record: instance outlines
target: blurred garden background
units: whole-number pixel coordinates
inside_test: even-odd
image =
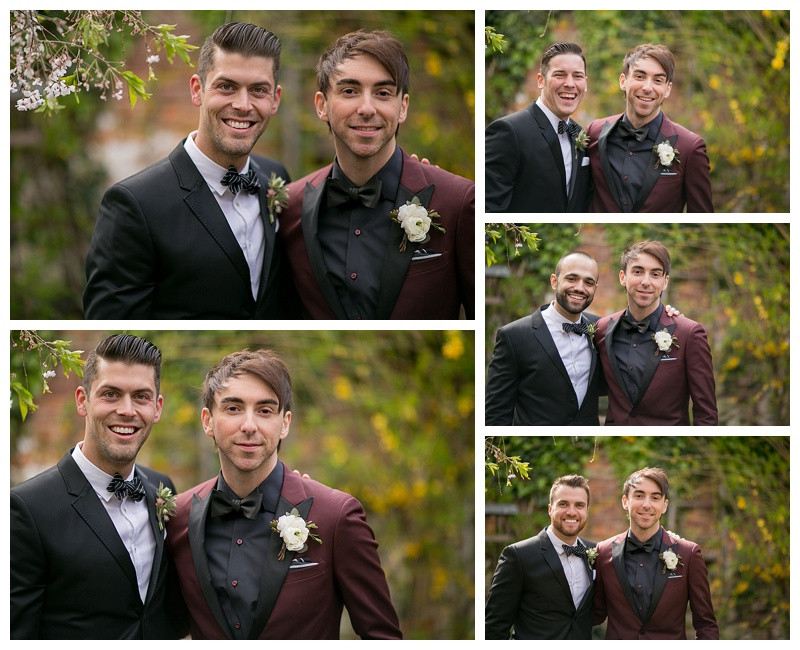
[[[578,473],[588,478],[591,492],[588,523],[580,537],[598,542],[625,531],[629,525],[620,504],[624,479],[633,472],[646,466],[659,466],[667,473],[670,483],[669,506],[661,521],[663,527],[699,544],[708,569],[712,600],[722,639],[789,639],[790,553],[790,450],[789,437],[680,437],[670,436],[570,437],[506,437],[486,438],[487,462],[499,465],[496,473],[486,470],[485,494],[486,504],[485,586],[487,595],[500,552],[507,545],[535,535],[550,523],[547,508],[550,487],[557,476]],[[502,461],[503,454],[529,464],[529,480],[522,480],[518,474],[507,484],[508,465]],[[692,639],[691,615],[687,607],[687,635]],[[595,627],[595,638],[604,638],[604,631]]]
[[[618,10],[588,11],[485,11],[485,25],[505,37],[502,52],[490,45],[486,50],[486,123],[527,106],[539,96],[536,77],[542,52],[554,41],[576,41],[585,51],[589,89],[573,119],[585,127],[593,120],[623,112],[626,104],[618,83],[624,56],[635,45],[650,42],[665,44],[674,53],[676,66],[671,94],[661,107],[669,118],[704,137],[708,149],[715,212],[789,212],[790,130],[789,11],[640,11]]]
[[[524,316],[553,299],[549,279],[559,259],[568,252],[581,249],[596,258],[601,274],[594,300],[587,311],[604,317],[626,306],[626,293],[619,283],[619,258],[629,244],[648,239],[662,241],[671,252],[670,284],[661,301],[676,306],[684,315],[704,325],[712,352],[720,425],[789,425],[790,403],[789,350],[790,328],[790,227],[789,223],[535,224],[487,224],[485,366],[489,366],[498,327]],[[601,398],[601,418],[605,411],[605,398]]]
[[[295,400],[290,434],[281,447],[280,459],[319,481],[352,494],[361,501],[380,546],[379,552],[406,639],[474,639],[475,525],[474,333],[466,331],[301,331],[287,332],[131,331],[155,343],[164,355],[161,391],[165,398],[162,416],[139,455],[139,462],[169,474],[180,492],[219,472],[218,456],[200,424],[200,390],[206,371],[226,354],[244,348],[270,347],[283,355],[292,375]],[[77,361],[67,361],[72,370],[67,378],[58,359],[68,350],[85,352],[76,356],[83,359],[109,332],[92,331],[48,332],[10,331],[12,387],[10,474],[12,486],[51,466],[83,437],[84,420],[75,413],[74,392],[79,383]],[[37,410],[26,409],[24,422],[20,410],[21,389],[29,392]],[[342,638],[354,638],[346,622]]]
[[[474,11],[311,11],[289,10],[259,11],[185,11],[97,12],[34,12],[44,25],[66,41],[79,36],[122,72],[133,74],[143,82],[140,89],[134,79],[132,87],[153,97],[130,104],[127,86],[119,90],[120,101],[110,98],[116,93],[113,83],[104,102],[95,88],[56,98],[61,108],[48,116],[39,112],[15,110],[18,102],[26,100],[20,88],[10,96],[11,318],[82,319],[81,295],[85,284],[84,261],[102,194],[109,186],[166,156],[198,123],[198,110],[190,103],[189,80],[196,70],[181,59],[183,51],[194,65],[199,51],[186,49],[186,45],[199,47],[218,25],[231,21],[251,22],[273,31],[283,42],[279,81],[284,90],[279,110],[253,151],[282,161],[294,180],[332,161],[334,152],[327,125],[317,118],[312,100],[317,89],[314,68],[321,53],[341,35],[359,29],[388,29],[405,45],[411,68],[410,112],[398,135],[399,146],[457,174],[474,179],[474,91],[475,29]],[[131,13],[156,30],[132,35]],[[16,21],[12,21],[12,68],[25,47],[17,48]],[[58,33],[58,20],[65,20],[75,29]],[[173,30],[159,29],[163,25],[175,25]]]

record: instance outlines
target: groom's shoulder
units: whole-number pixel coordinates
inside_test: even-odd
[[[318,187],[329,175],[332,168],[332,163],[309,173],[297,180],[290,183],[288,187],[291,188],[305,188],[306,184],[310,184],[314,187]],[[290,200],[294,198],[290,190]]]
[[[177,495],[177,505],[179,509],[188,502],[190,504],[194,496],[201,498],[205,496],[216,486],[217,480],[217,476],[215,476]]]
[[[661,130],[667,135],[670,135],[666,131],[673,130],[678,136],[678,142],[687,143],[688,141],[690,147],[695,145],[704,141],[703,137],[680,124],[671,120],[664,114]],[[686,144],[683,145],[685,148]]]
[[[595,119],[590,122],[587,128],[587,134],[597,136],[607,122],[615,122],[621,118],[622,114],[618,114],[612,115],[606,117]]]

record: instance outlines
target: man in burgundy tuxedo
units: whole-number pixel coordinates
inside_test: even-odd
[[[595,340],[608,390],[608,408],[605,425],[684,425],[718,425],[718,419],[711,353],[704,328],[699,323],[684,317],[670,317],[665,311],[660,296],[669,283],[670,261],[669,252],[660,242],[644,241],[630,246],[621,257],[620,283],[625,287],[628,299],[628,308],[598,320]],[[692,403],[692,418],[689,412],[689,399]]]
[[[191,621],[192,639],[338,639],[343,606],[347,608],[352,625],[359,637],[374,639],[401,638],[401,632],[377,551],[378,546],[360,503],[351,496],[295,474],[277,459],[280,443],[288,435],[291,418],[292,383],[284,362],[269,350],[243,351],[229,355],[209,371],[204,382],[202,421],[206,434],[214,440],[220,456],[221,474],[178,496],[176,514],[168,522],[168,542]]]
[[[405,121],[408,108],[409,64],[401,44],[386,31],[360,32],[345,35],[323,54],[317,66],[318,88],[314,102],[318,117],[330,126],[336,155],[333,163],[289,185],[289,208],[281,215],[279,231],[306,316],[317,319],[441,319],[474,318],[474,183],[432,165],[423,165],[406,154],[395,142],[400,123]]]
[[[626,109],[624,113],[592,121],[588,128],[589,143],[588,152],[594,188],[590,212],[684,212],[713,212],[709,161],[704,140],[700,136],[673,122],[661,112],[661,105],[670,95],[674,69],[673,54],[664,46],[647,43],[632,49],[624,58],[620,86],[626,97]]]
[[[667,640],[686,639],[685,619],[687,602],[691,608],[693,626],[698,639],[719,639],[719,632],[711,600],[707,569],[698,545],[669,533],[660,526],[660,518],[668,508],[668,479],[662,469],[646,467],[630,475],[624,484],[622,504],[630,519],[630,530],[599,543],[597,547],[596,578],[594,597],[594,624],[599,625],[608,617],[606,639]]]

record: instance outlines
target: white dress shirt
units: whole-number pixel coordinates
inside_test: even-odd
[[[542,312],[543,319],[546,324],[569,376],[577,397],[579,407],[582,403],[588,390],[589,376],[591,368],[592,352],[588,335],[579,334],[572,332],[565,332],[562,327],[562,323],[573,323],[557,312],[554,301],[550,307]]]
[[[150,522],[146,497],[137,502],[126,496],[121,501],[111,492],[107,488],[113,477],[97,467],[86,458],[81,449],[82,442],[75,446],[72,456],[94,490],[110,517],[130,557],[136,572],[140,597],[145,602],[151,574],[156,546],[155,534]],[[135,467],[128,476],[123,478],[128,481],[133,478]]]
[[[561,120],[542,102],[541,97],[535,103],[540,107],[547,117],[551,124],[559,140],[565,169],[565,179],[566,189],[568,193],[572,173],[573,159],[573,154],[568,132],[558,134],[558,124]],[[565,122],[569,123],[571,121],[569,117]]]
[[[243,252],[250,271],[252,298],[257,299],[263,263],[265,248],[265,236],[264,225],[260,212],[259,194],[250,194],[242,190],[235,195],[221,181],[227,170],[206,156],[197,146],[194,140],[197,132],[193,131],[185,141],[184,148],[210,188]],[[250,157],[240,173],[245,174],[249,171]],[[266,188],[261,188],[259,192],[266,192]]]
[[[567,556],[563,546],[565,542],[556,536],[552,529],[552,526],[548,526],[547,533],[559,557],[572,595],[574,604],[577,609],[583,598],[591,583],[585,559],[574,555]],[[575,542],[580,545],[580,540]]]

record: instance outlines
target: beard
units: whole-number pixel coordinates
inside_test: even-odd
[[[577,308],[569,302],[566,291],[556,292],[556,301],[566,312],[573,314],[579,314],[589,307],[594,297],[586,294],[586,300],[581,307]]]

